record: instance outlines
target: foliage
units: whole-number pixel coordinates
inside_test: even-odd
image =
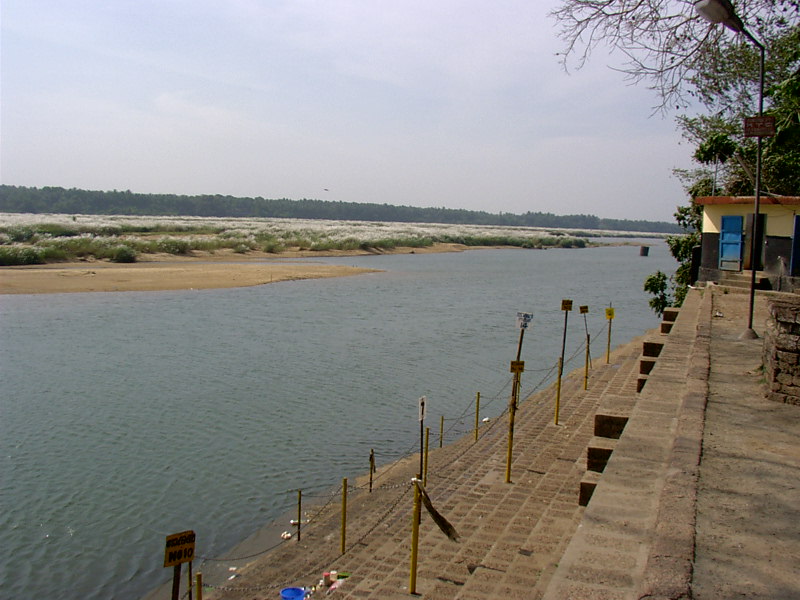
[[[649,300],[649,305],[658,316],[661,317],[665,309],[671,305],[673,301],[668,290],[668,278],[666,274],[659,270],[647,277],[644,284],[644,291],[651,293],[654,297]]]
[[[111,252],[110,260],[113,262],[122,263],[134,263],[137,259],[137,253],[134,249],[127,245],[121,245],[115,247]]]
[[[9,266],[20,265],[39,264],[44,263],[41,250],[28,246],[2,246],[0,249],[0,266]]]
[[[336,202],[309,199],[293,200],[285,199],[241,198],[229,196],[183,196],[160,194],[136,194],[129,191],[93,191],[52,187],[34,188],[0,185],[0,212],[25,213],[56,213],[93,215],[177,215],[207,217],[229,217],[318,219],[398,222],[407,223],[438,223],[533,227],[553,227],[590,230],[609,230],[666,233],[677,232],[673,223],[638,220],[604,219],[591,215],[555,215],[550,213],[528,212],[518,215],[510,213],[493,214],[488,212],[456,209]]]
[[[286,221],[284,230],[276,231],[277,223],[270,221],[233,220],[228,226],[242,229],[230,229],[216,224],[187,219],[192,225],[183,223],[145,224],[140,226],[131,221],[111,225],[104,223],[89,225],[85,221],[78,225],[63,225],[66,219],[78,220],[70,215],[48,215],[61,221],[30,223],[22,219],[20,224],[0,227],[0,264],[28,264],[79,258],[92,258],[117,262],[135,262],[140,254],[159,252],[184,255],[197,251],[212,252],[225,248],[242,255],[254,250],[277,253],[292,248],[314,251],[359,251],[377,252],[391,250],[398,247],[423,248],[438,243],[459,243],[475,246],[512,246],[526,248],[540,247],[584,248],[587,240],[558,233],[548,236],[537,235],[537,231],[531,229],[526,235],[512,236],[489,233],[500,228],[481,228],[473,226],[415,225],[390,227],[383,223],[366,226],[362,223],[324,222],[312,228],[311,221]],[[447,233],[464,229],[483,232],[475,235],[458,236]],[[346,231],[358,231],[361,235],[342,235],[338,227],[344,225]],[[156,231],[172,231],[173,235],[156,237],[151,234]],[[217,235],[208,235],[208,231],[216,231]],[[403,234],[391,235],[401,229]],[[254,227],[266,228],[253,231]]]

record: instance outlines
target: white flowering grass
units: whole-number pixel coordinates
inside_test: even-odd
[[[572,229],[511,226],[381,222],[268,218],[231,218],[109,215],[75,215],[44,213],[37,214],[19,213],[0,213],[0,227],[27,226],[54,224],[81,229],[118,228],[136,230],[167,231],[215,230],[229,234],[242,234],[268,232],[280,237],[290,235],[300,237],[324,237],[336,240],[351,237],[364,241],[387,238],[460,236],[467,237],[515,237],[530,238],[545,235],[561,235],[647,237],[647,232],[588,231]]]
[[[467,245],[498,245],[529,247],[556,246],[584,246],[586,241],[576,237],[648,235],[643,233],[600,231],[587,232],[571,229],[444,224],[260,218],[232,218],[57,214],[0,213],[0,264],[22,264],[18,260],[39,262],[91,255],[112,260],[123,255],[129,260],[131,254],[162,252],[173,254],[187,254],[196,250],[212,252],[225,248],[241,253],[257,250],[277,253],[292,248],[322,251],[326,250],[389,249],[402,246],[423,247],[439,242],[461,243]]]

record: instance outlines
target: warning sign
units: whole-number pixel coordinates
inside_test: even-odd
[[[195,550],[195,531],[189,530],[175,534],[166,536],[166,542],[164,562],[164,567],[173,567],[183,563],[192,561]]]

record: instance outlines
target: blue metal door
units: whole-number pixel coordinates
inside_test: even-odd
[[[792,244],[792,251],[790,263],[790,276],[796,276],[800,275],[800,215],[795,215],[794,220],[794,224]]]
[[[741,270],[742,266],[743,226],[743,216],[722,216],[722,223],[720,235],[719,262],[719,268],[722,270],[730,270],[737,271]]]

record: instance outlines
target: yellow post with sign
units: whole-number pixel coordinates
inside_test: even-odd
[[[571,299],[562,299],[561,309],[564,313],[564,327],[562,339],[562,344],[561,355],[558,364],[557,386],[556,391],[555,414],[555,424],[558,425],[559,421],[559,414],[561,390],[561,384],[563,372],[564,361],[566,340],[568,321],[568,315],[572,308],[573,303]]]
[[[510,363],[510,371],[513,375],[512,393],[509,403],[509,425],[505,482],[511,484],[511,466],[513,454],[513,442],[515,422],[515,415],[517,408],[521,382],[521,375],[524,370],[524,361],[520,360],[521,354],[521,350],[525,332],[532,320],[532,314],[519,312],[517,315],[517,325],[520,330],[516,359]]]
[[[608,321],[608,333],[607,342],[606,363],[608,364],[610,360],[611,334],[612,326],[612,322],[615,316],[615,312],[613,307],[610,306],[604,310]]]
[[[583,305],[579,307],[580,314],[583,314],[584,319],[586,338],[585,366],[584,377],[584,390],[588,390],[588,381],[591,358],[590,351],[590,337],[586,315],[589,310],[589,306]]]
[[[164,557],[164,567],[174,567],[172,593],[172,600],[178,600],[180,595],[180,587],[181,565],[186,562],[192,562],[195,551],[195,532],[190,530],[166,536],[165,552]]]

